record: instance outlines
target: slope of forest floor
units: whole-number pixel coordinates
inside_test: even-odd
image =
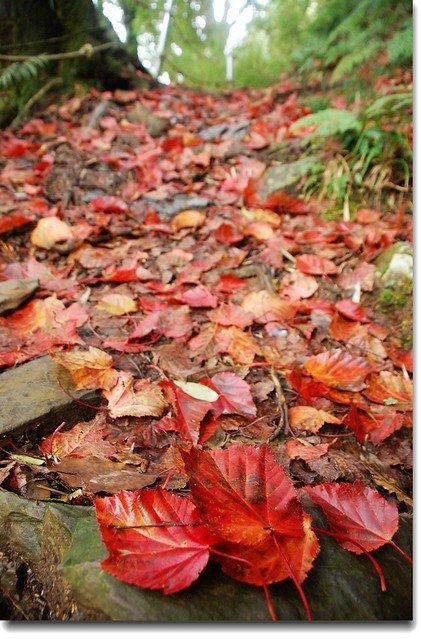
[[[397,505],[400,513],[412,513],[412,399],[411,298],[409,285],[388,286],[383,278],[398,251],[412,242],[412,218],[404,201],[400,207],[361,205],[345,217],[325,200],[303,198],[302,139],[306,132],[290,132],[290,125],[309,112],[294,92],[280,99],[278,90],[235,90],[217,95],[164,86],[138,95],[135,91],[92,92],[50,107],[13,132],[0,135],[0,286],[12,280],[21,292],[3,305],[0,321],[0,366],[6,371],[47,354],[68,371],[73,381],[63,389],[71,398],[81,389],[97,389],[100,399],[92,418],[67,425],[65,417],[54,425],[49,434],[7,432],[1,446],[0,483],[3,489],[33,500],[52,499],[78,505],[91,505],[95,496],[161,485],[179,494],[188,494],[189,485],[178,445],[213,451],[237,444],[268,445],[297,488],[328,482],[363,482]],[[273,150],[282,142],[282,162]]]

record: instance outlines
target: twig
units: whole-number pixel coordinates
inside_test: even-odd
[[[12,131],[16,129],[19,125],[24,116],[28,113],[34,104],[38,101],[54,87],[59,85],[63,83],[62,78],[58,77],[54,77],[47,82],[43,87],[32,96],[22,108],[18,114],[13,120],[9,126],[8,130]]]
[[[275,390],[280,414],[280,418],[277,427],[274,432],[269,439],[269,441],[272,441],[279,435],[283,427],[285,434],[291,434],[291,430],[289,425],[288,416],[285,397],[278,377],[273,366],[270,370],[270,375],[273,382],[275,386]]]
[[[79,49],[75,51],[47,54],[42,54],[44,58],[49,61],[70,59],[82,57],[90,57],[96,53],[120,45],[117,43],[109,42],[94,47],[91,43],[86,43]],[[34,57],[34,55],[16,55],[0,54],[0,60],[11,62],[25,61]]]

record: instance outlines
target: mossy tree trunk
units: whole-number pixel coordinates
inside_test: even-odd
[[[90,57],[82,57],[55,61],[51,61],[46,69],[35,78],[28,81],[18,82],[6,94],[0,90],[0,112],[7,110],[15,111],[39,89],[50,77],[58,76],[62,78],[64,87],[68,90],[77,82],[94,86],[100,89],[131,88],[140,88],[154,82],[137,58],[118,39],[110,24],[98,10],[92,0],[9,0],[0,0],[0,55],[20,55],[35,56],[41,54],[75,52],[88,43],[94,47],[108,43],[113,43],[110,47],[95,53]],[[0,71],[9,65],[10,61],[0,59]]]

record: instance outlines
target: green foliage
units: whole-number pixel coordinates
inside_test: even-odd
[[[295,122],[289,129],[293,132],[304,127],[315,127],[315,131],[308,136],[309,139],[316,137],[327,137],[339,135],[349,131],[361,132],[362,124],[357,115],[351,111],[338,109],[324,109],[324,110],[302,117]]]
[[[36,77],[39,73],[41,69],[45,68],[48,64],[48,58],[44,55],[39,55],[26,59],[28,60],[14,62],[2,70],[0,76],[0,89],[6,89],[13,85],[18,85]]]
[[[413,51],[413,31],[412,24],[410,24],[396,33],[389,41],[387,46],[390,62],[393,64],[411,64]]]
[[[375,41],[370,43],[365,47],[353,51],[342,57],[332,73],[331,78],[332,83],[340,80],[351,73],[355,67],[359,66],[366,61],[379,52],[382,46],[380,41]]]

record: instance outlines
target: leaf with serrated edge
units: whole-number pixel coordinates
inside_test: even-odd
[[[158,489],[145,489],[137,491],[123,491],[113,496],[95,499],[96,514],[103,540],[109,552],[109,556],[101,563],[102,568],[118,579],[144,588],[161,589],[167,594],[175,593],[189,586],[199,575],[208,562],[210,544],[215,543],[215,537],[199,522],[195,506],[189,499]]]

